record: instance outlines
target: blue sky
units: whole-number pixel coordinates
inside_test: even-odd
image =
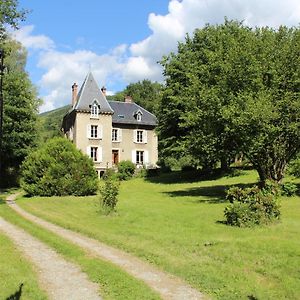
[[[20,30],[14,33],[14,37],[22,43],[28,50],[28,59],[27,70],[33,83],[37,86],[40,96],[44,101],[40,111],[50,110],[68,104],[71,98],[71,86],[75,81],[80,85],[83,81],[88,71],[92,71],[100,86],[105,85],[110,94],[121,90],[128,84],[145,78],[157,81],[163,81],[162,70],[157,62],[164,55],[176,50],[178,41],[183,41],[186,33],[190,33],[207,23],[222,23],[225,17],[242,20],[249,26],[266,26],[277,27],[282,24],[289,26],[297,26],[300,21],[300,0],[141,0],[112,0],[108,1],[96,0],[75,1],[67,0],[20,0],[20,7],[31,10],[27,17],[26,21],[21,24]]]

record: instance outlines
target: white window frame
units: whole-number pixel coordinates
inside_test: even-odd
[[[91,125],[90,128],[90,137],[93,138],[97,139],[98,137],[98,125]]]
[[[147,132],[146,130],[136,129],[138,130],[134,130],[134,143],[142,144],[146,144],[147,142]]]
[[[118,128],[112,128],[112,142],[121,142],[122,140],[122,129]],[[113,133],[115,132],[116,134]]]
[[[88,124],[87,127],[87,136],[90,140],[91,139],[97,140],[102,139],[103,135],[103,127],[102,125],[94,124]],[[97,127],[96,131],[97,129],[97,136],[93,136],[93,132],[92,127],[95,126]]]
[[[143,150],[138,150],[134,151],[136,152],[136,160],[135,158],[136,164],[140,165],[144,165],[145,161],[145,151]]]
[[[139,112],[138,111],[136,118],[138,122],[141,122],[142,120],[142,114]]]
[[[95,100],[91,106],[91,114],[90,118],[94,118],[98,119],[99,117],[99,109],[98,105],[96,101]]]
[[[102,147],[91,145],[93,146],[88,146],[87,149],[87,155],[92,159],[94,163],[101,162],[102,162]]]
[[[98,147],[91,146],[90,149],[90,156],[93,161],[96,162],[98,161],[98,155],[99,155],[98,151]]]

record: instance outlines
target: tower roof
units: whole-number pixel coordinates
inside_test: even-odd
[[[77,97],[76,103],[74,107],[75,110],[88,111],[92,110],[91,109],[91,105],[96,102],[99,106],[100,107],[99,112],[102,113],[113,113],[113,111],[106,98],[101,91],[96,82],[91,72],[89,72],[86,77],[81,87]]]

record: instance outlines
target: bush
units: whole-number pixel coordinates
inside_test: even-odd
[[[127,180],[133,177],[135,170],[135,164],[128,160],[124,160],[126,161],[121,161],[118,165],[118,178],[121,180]]]
[[[300,155],[298,155],[295,159],[290,162],[288,166],[287,173],[296,177],[300,178]]]
[[[271,193],[266,190],[262,190],[257,187],[242,189],[237,187],[233,187],[227,191],[227,195],[226,198],[232,203],[225,208],[224,213],[226,219],[226,223],[230,225],[242,227],[247,227],[255,225],[267,224],[276,220],[280,219],[280,207],[278,201],[277,196]]]
[[[287,196],[294,196],[296,194],[297,190],[297,185],[296,185],[292,183],[286,183],[281,186],[281,191],[282,195]]]
[[[39,149],[28,156],[21,167],[21,187],[26,191],[29,196],[33,196],[37,195],[42,196],[53,196],[72,195],[81,196],[95,194],[98,188],[98,178],[92,160],[75,147],[73,143],[64,138],[56,138],[49,140]]]
[[[109,177],[104,180],[104,184],[103,185],[100,189],[100,201],[101,211],[105,213],[106,214],[108,214],[115,210],[118,201],[117,197],[119,193],[119,181],[115,180],[110,177]]]

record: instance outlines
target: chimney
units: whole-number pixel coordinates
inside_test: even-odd
[[[74,107],[76,103],[77,95],[77,90],[78,86],[75,82],[72,86],[72,106]]]
[[[105,86],[104,85],[101,89],[101,93],[102,92],[105,97],[106,95],[106,90],[107,90]]]
[[[126,104],[127,103],[132,103],[133,101],[132,102],[132,97],[130,96],[125,96],[124,100]]]

